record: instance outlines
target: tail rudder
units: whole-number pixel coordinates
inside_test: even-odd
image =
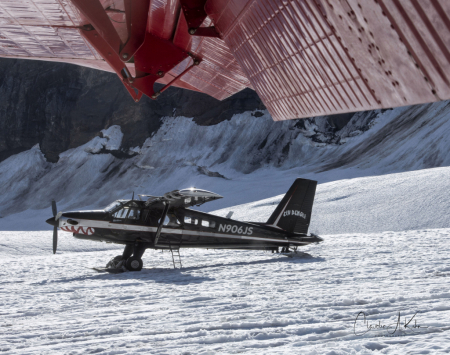
[[[310,222],[317,183],[317,181],[297,178],[268,220],[267,224],[280,228],[288,232],[307,234]]]

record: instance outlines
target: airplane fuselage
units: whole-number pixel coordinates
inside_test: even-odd
[[[313,237],[291,233],[263,224],[237,221],[189,209],[182,209],[173,214],[176,216],[162,226],[158,241],[155,245],[155,240],[158,228],[158,219],[145,219],[143,212],[141,219],[119,219],[104,211],[64,212],[59,219],[59,227],[65,231],[72,232],[75,238],[122,244],[137,242],[145,244],[147,248],[166,249],[172,247],[195,248],[234,249],[249,249],[272,250],[284,245],[300,246],[319,241]]]

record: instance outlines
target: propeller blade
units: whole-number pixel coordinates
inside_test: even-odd
[[[57,208],[55,200],[52,200],[52,208],[53,216],[56,217],[57,213]]]
[[[53,231],[53,254],[55,254],[57,249],[58,234],[57,227],[58,229],[57,225],[55,225]]]

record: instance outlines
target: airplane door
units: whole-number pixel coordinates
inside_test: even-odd
[[[135,206],[129,206],[129,211],[126,218],[126,224],[138,224],[140,220],[141,216],[141,210],[137,205]]]

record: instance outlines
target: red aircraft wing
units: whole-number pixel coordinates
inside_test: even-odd
[[[422,1],[414,0],[339,1],[311,0],[1,0],[0,5],[0,56],[67,62],[116,73],[136,102],[144,94],[155,98],[171,85],[202,92],[221,100],[247,87],[255,89],[275,120],[280,120],[407,105],[450,99],[450,2],[443,0]],[[154,92],[155,81],[166,85],[161,91]]]

